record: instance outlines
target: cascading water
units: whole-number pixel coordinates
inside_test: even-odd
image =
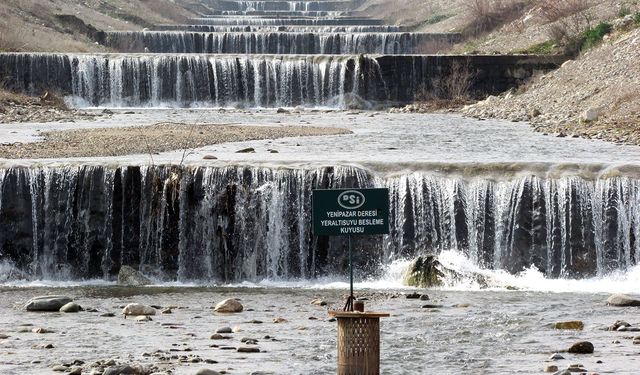
[[[274,32],[242,33],[202,33],[180,32],[108,32],[105,37],[104,44],[123,52],[185,53],[274,54],[412,54],[418,52],[420,48],[428,44],[451,45],[459,41],[459,34],[395,33],[322,33]]]
[[[299,169],[248,167],[121,167],[67,167],[63,168],[13,168],[0,172],[0,261],[9,262],[33,277],[57,279],[107,278],[114,275],[122,264],[134,265],[163,279],[226,281],[289,278],[310,278],[344,271],[344,238],[314,237],[311,232],[309,211],[312,188],[327,188],[384,186],[390,188],[391,208],[391,233],[387,236],[355,238],[358,268],[374,275],[386,262],[457,248],[482,267],[518,272],[533,266],[549,277],[581,277],[600,276],[637,265],[640,258],[640,245],[636,239],[640,230],[640,181],[625,176],[588,180],[573,176],[545,179],[531,176],[499,181],[478,177],[466,179],[419,172],[391,177],[378,176],[362,169],[351,167]]]
[[[196,32],[294,32],[307,33],[311,32],[326,33],[348,33],[385,32],[408,32],[407,28],[402,26],[384,25],[356,26],[283,26],[261,26],[243,25],[231,26],[199,25],[159,25],[154,28],[155,31],[173,31]]]
[[[335,106],[344,102],[345,94],[356,94],[367,100],[385,101],[387,97],[383,82],[376,81],[370,77],[381,79],[380,73],[371,70],[379,69],[378,64],[370,58],[349,56],[276,56],[262,55],[240,56],[220,55],[216,56],[196,55],[61,55],[39,54],[10,54],[0,56],[0,63],[13,79],[11,83],[14,88],[29,92],[53,88],[72,95],[75,106],[109,106],[113,107],[132,106],[212,106],[221,107],[239,104],[251,107],[298,106]],[[365,77],[355,72],[367,72],[367,82],[358,83]],[[353,87],[360,88],[355,93]]]
[[[244,26],[248,25],[259,26],[275,26],[279,25],[288,26],[293,26],[297,25],[308,26],[319,25],[317,26],[346,25],[350,26],[383,25],[382,21],[374,19],[349,17],[329,18],[295,18],[279,17],[273,18],[261,17],[246,17],[242,18],[232,17],[207,17],[205,18],[195,18],[191,19],[191,23],[195,25],[237,25]]]

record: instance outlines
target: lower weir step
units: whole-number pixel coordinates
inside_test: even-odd
[[[37,277],[64,280],[113,276],[122,265],[133,265],[163,279],[225,281],[270,278],[306,278],[344,272],[346,237],[313,237],[311,230],[311,188],[386,187],[390,189],[391,217],[390,236],[354,237],[355,263],[362,274],[375,274],[393,259],[404,259],[428,252],[458,249],[482,267],[503,269],[515,273],[534,266],[549,277],[590,277],[632,267],[640,261],[639,224],[640,181],[624,176],[590,180],[570,176],[554,178],[520,177],[502,181],[477,177],[470,179],[432,175],[428,171],[382,178],[359,168],[337,166],[309,169],[246,167],[130,167],[71,166],[58,168],[22,168],[0,169],[0,263]]]

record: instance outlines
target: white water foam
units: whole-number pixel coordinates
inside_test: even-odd
[[[489,288],[483,288],[489,290],[509,290],[507,289],[530,291],[560,293],[637,293],[640,282],[640,264],[625,271],[617,271],[601,277],[581,279],[554,279],[546,278],[543,273],[533,266],[515,275],[502,270],[490,270],[480,268],[459,251],[449,250],[441,253],[438,258],[443,265],[464,275],[479,274],[486,278]],[[446,290],[458,290],[462,291],[483,289],[473,278],[469,277],[459,282],[450,284],[442,288]]]

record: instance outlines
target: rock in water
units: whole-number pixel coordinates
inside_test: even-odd
[[[149,306],[144,305],[136,303],[133,303],[126,306],[125,307],[122,312],[125,315],[137,315],[135,316],[144,315],[154,315],[156,314],[156,310]]]
[[[134,369],[130,366],[126,365],[120,365],[116,366],[111,366],[105,369],[102,375],[126,375],[133,374],[135,373]]]
[[[404,277],[404,282],[406,285],[424,288],[437,286],[441,286],[446,276],[445,273],[445,267],[432,254],[424,257],[419,257],[411,263]]]
[[[200,369],[193,375],[220,375],[220,373],[216,371],[208,369]]]
[[[120,269],[118,276],[118,285],[135,286],[140,286],[152,284],[151,280],[144,276],[140,272],[129,266],[123,265]]]
[[[49,311],[56,312],[60,310],[60,308],[68,303],[72,302],[71,298],[67,296],[51,295],[53,296],[44,296],[36,297],[27,302],[24,308],[28,311]]]
[[[73,302],[69,302],[60,308],[59,312],[70,313],[76,313],[80,311],[81,309],[80,305],[77,304]]]
[[[584,342],[578,342],[572,345],[568,350],[569,353],[580,354],[590,354],[594,352],[594,347],[592,343],[587,341],[582,341]]]
[[[454,283],[467,279],[477,283],[482,288],[487,288],[487,279],[483,276],[476,273],[472,273],[464,275],[454,270],[448,268],[441,264],[433,254],[416,258],[410,265],[404,275],[404,284],[410,286],[425,288],[442,286],[445,280]]]
[[[243,306],[240,302],[235,299],[231,298],[232,299],[227,299],[220,302],[215,306],[214,311],[222,313],[237,313],[243,311]]]
[[[580,330],[584,329],[584,323],[581,321],[567,321],[565,322],[558,322],[553,325],[555,329]]]
[[[640,306],[640,300],[632,298],[632,297],[622,294],[614,294],[607,299],[607,304],[611,306],[625,307],[632,306]]]

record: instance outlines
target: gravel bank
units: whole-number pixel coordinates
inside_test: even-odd
[[[465,115],[480,118],[498,118],[516,121],[530,121],[537,131],[556,134],[560,136],[572,136],[599,139],[620,143],[640,145],[640,97],[637,93],[640,81],[640,28],[629,32],[616,34],[606,39],[600,47],[589,51],[574,61],[568,61],[558,70],[537,78],[522,92],[509,92],[497,97],[492,97],[462,110]]]
[[[64,131],[55,131],[42,133],[44,141],[31,143],[16,143],[0,145],[0,158],[13,159],[36,158],[61,158],[118,156],[138,154],[150,154],[183,149],[187,150],[220,143],[282,138],[287,137],[350,134],[348,129],[301,126],[238,126],[205,124],[199,125],[176,123],[159,123],[149,126],[118,128],[88,129]]]

